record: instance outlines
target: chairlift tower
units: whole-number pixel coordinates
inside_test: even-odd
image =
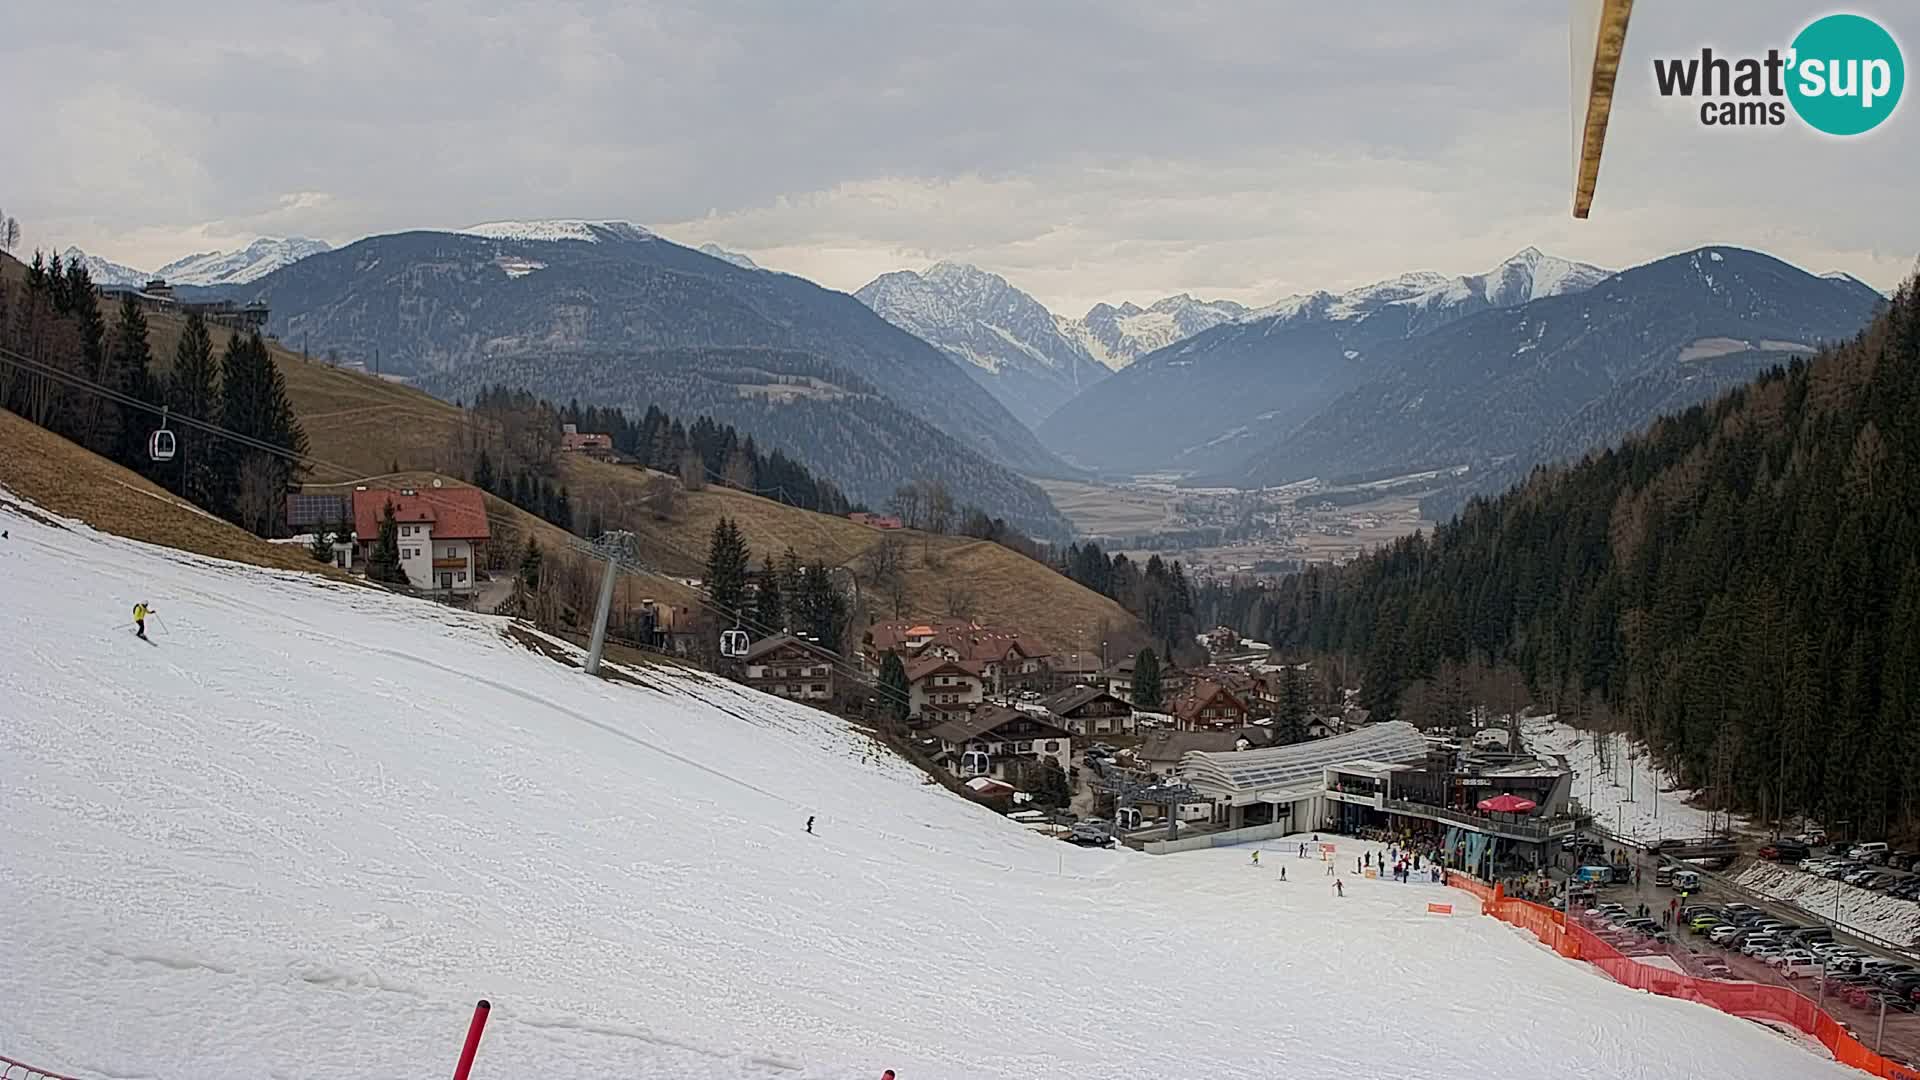
[[[608,621],[610,617],[614,585],[620,563],[635,558],[636,538],[632,532],[616,530],[604,533],[594,541],[594,553],[607,560],[598,601],[585,672],[590,675],[598,675],[603,654]]]

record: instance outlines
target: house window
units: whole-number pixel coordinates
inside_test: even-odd
[[[466,579],[466,574],[463,570],[458,572],[456,572],[455,579],[457,583],[465,583]]]
[[[814,684],[811,689],[815,693],[826,693],[826,686],[823,684]]]
[[[450,559],[459,557],[456,553],[456,551],[454,547],[449,546],[446,550],[446,557]]]
[[[1029,741],[1023,741],[1018,743],[1017,750],[1022,753],[1030,752],[1032,748],[1032,743]]]
[[[1057,740],[1049,740],[1044,744],[1044,748],[1047,753],[1056,753],[1059,748]]]

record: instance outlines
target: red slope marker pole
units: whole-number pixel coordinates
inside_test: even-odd
[[[454,1080],[467,1080],[490,1010],[490,1003],[482,998],[476,1005],[460,1058],[456,1070]]]

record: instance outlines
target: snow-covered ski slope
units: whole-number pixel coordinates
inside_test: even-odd
[[[1354,878],[1345,841],[1346,897],[1334,898],[1320,867],[1269,845],[1257,869],[1242,849],[1163,857],[1075,850],[960,802],[820,714],[705,680],[647,675],[651,688],[596,680],[507,642],[501,622],[359,589],[183,555],[11,513],[0,498],[0,808],[0,1052],[91,1079],[440,1076],[453,1065],[473,998],[495,1003],[475,1077],[872,1079],[889,1066],[903,1079],[1221,1077],[1458,1080],[1522,1076],[1816,1078],[1854,1075],[1756,1026],[1693,1005],[1627,991],[1474,910],[1465,893]],[[159,609],[150,649],[123,625],[139,599]],[[1457,906],[1452,918],[1424,914],[1434,898]]]

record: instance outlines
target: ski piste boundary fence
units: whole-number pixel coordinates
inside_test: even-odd
[[[1579,924],[1568,925],[1562,911],[1528,901],[1506,897],[1502,888],[1457,871],[1447,871],[1446,884],[1478,897],[1484,914],[1526,930],[1563,957],[1586,962],[1616,982],[1651,993],[1704,1004],[1736,1017],[1790,1026],[1818,1040],[1831,1051],[1835,1060],[1872,1076],[1896,1080],[1920,1080],[1920,1071],[1889,1059],[1867,1047],[1847,1032],[1840,1022],[1809,999],[1785,987],[1753,983],[1725,982],[1695,977],[1637,962]]]

